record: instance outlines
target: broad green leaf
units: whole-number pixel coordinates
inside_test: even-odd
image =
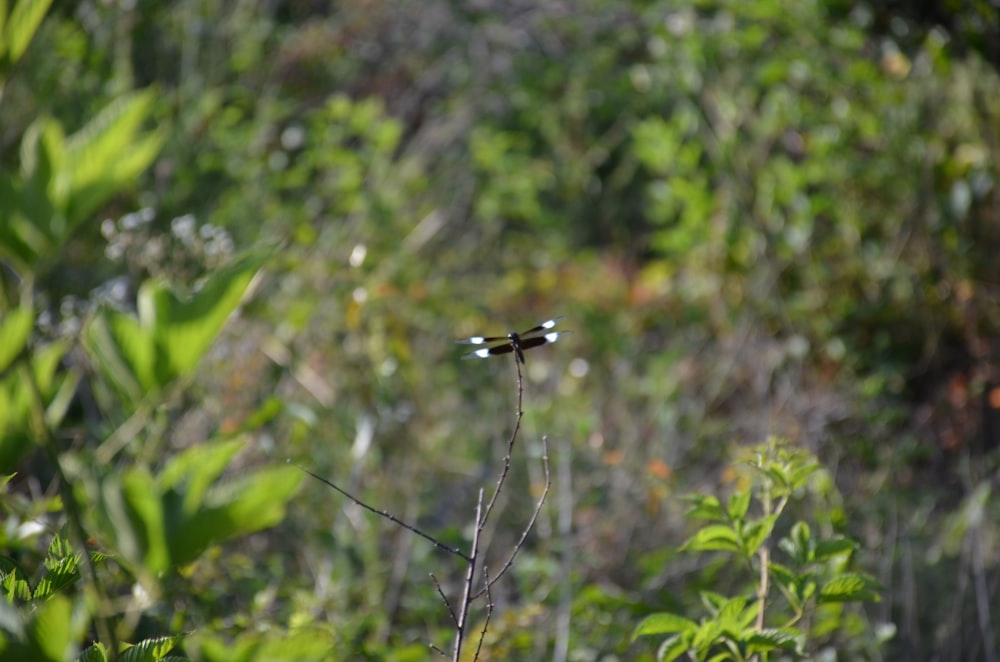
[[[747,604],[747,599],[740,597],[729,599],[723,606],[717,616],[718,620],[739,620],[745,609]]]
[[[234,640],[213,635],[196,632],[185,640],[185,649],[193,659],[209,662],[315,662],[333,659],[349,659],[354,651],[337,651],[335,641],[329,632],[318,627],[296,629],[293,634],[284,634],[273,630],[266,633],[248,632],[241,634]]]
[[[742,531],[743,547],[744,554],[748,556],[754,555],[770,536],[777,521],[778,515],[770,515],[748,523]]]
[[[693,519],[703,519],[711,521],[722,522],[726,520],[725,513],[717,497],[695,494],[684,496],[684,499],[692,504],[690,509],[686,513],[686,517]]]
[[[123,662],[158,662],[165,659],[170,651],[174,649],[185,638],[182,636],[173,636],[169,637],[161,637],[144,640],[136,644],[123,646],[123,651],[119,658]]]
[[[781,650],[801,653],[806,636],[800,631],[794,628],[779,628],[775,629],[767,628],[760,631],[748,631],[742,639],[746,644],[746,653],[748,657],[756,654],[769,652],[773,650]]]
[[[28,271],[36,258],[36,251],[32,246],[39,241],[35,236],[35,242],[28,241],[36,232],[23,212],[24,202],[20,183],[4,171],[0,170],[0,255],[10,260],[16,271]],[[45,244],[44,237],[40,243]],[[28,240],[22,235],[28,235]]]
[[[33,324],[33,313],[30,308],[23,307],[5,313],[0,320],[0,373],[4,372],[11,363],[25,347]]]
[[[241,302],[253,278],[266,259],[261,255],[250,255],[212,273],[199,290],[189,297],[179,297],[162,283],[151,283],[144,286],[139,295],[140,320],[144,328],[153,330],[159,350],[166,365],[158,366],[158,375],[162,378],[172,378],[187,373],[198,363],[229,317]]]
[[[166,517],[156,482],[144,468],[134,467],[123,473],[120,484],[106,479],[103,486],[105,493],[105,502],[109,509],[108,515],[115,530],[120,551],[127,559],[143,567],[155,576],[169,568],[171,559],[167,542]],[[116,488],[121,492],[115,493]]]
[[[77,662],[107,662],[108,660],[107,650],[102,643],[98,642],[81,651],[81,655],[77,658]]]
[[[858,543],[852,539],[842,536],[836,536],[828,539],[821,540],[816,543],[814,554],[815,561],[822,562],[834,557],[845,555],[852,553],[858,548]]]
[[[174,293],[168,284],[161,281],[148,281],[140,287],[138,299],[139,319],[114,311],[105,311],[95,317],[87,327],[84,336],[87,348],[104,375],[133,403],[140,401],[147,393],[160,391],[174,380],[191,372],[202,358],[229,317],[240,303],[252,279],[264,261],[264,256],[256,255],[243,258],[211,274],[200,289],[191,296],[181,297]]]
[[[0,51],[0,56],[6,56],[6,64],[10,66],[19,60],[29,44],[51,3],[51,0],[18,0],[4,23],[0,25],[2,32],[0,47],[6,52]],[[0,14],[5,13],[6,7],[0,7]]]
[[[46,421],[50,426],[58,424],[64,414],[72,391],[75,387],[78,377],[59,372],[60,363],[68,347],[68,342],[55,342],[32,353],[30,368],[20,365],[0,378],[0,471],[7,471],[13,468],[17,461],[38,438],[32,431],[32,423],[35,388],[27,382],[32,378],[43,401],[41,405],[46,408],[45,415]],[[29,377],[28,368],[32,371],[33,377]]]
[[[703,527],[681,547],[685,550],[706,551],[715,550],[740,552],[741,548],[739,536],[733,528],[727,525],[718,524]]]
[[[169,541],[172,560],[177,564],[182,565],[193,560],[212,544],[267,528],[280,522],[284,517],[286,504],[300,484],[302,473],[293,467],[282,466],[264,469],[213,487],[199,511],[187,517],[179,518],[175,512],[169,513],[169,520],[172,524]]]
[[[119,191],[132,185],[136,177],[151,164],[162,146],[164,135],[160,132],[142,134],[140,129],[157,97],[154,91],[146,90],[118,97],[66,141],[67,153],[65,168],[58,172],[56,184],[60,197],[64,196],[68,203],[64,211],[71,224],[75,225],[89,218],[99,205]]]
[[[171,458],[160,474],[158,480],[160,489],[166,491],[171,489],[183,494],[182,509],[184,515],[189,516],[197,511],[202,504],[205,496],[211,485],[223,472],[231,460],[245,444],[245,439],[235,439],[222,442],[211,442],[198,445],[186,450]]]
[[[671,662],[686,654],[690,648],[690,635],[686,633],[682,633],[670,637],[662,643],[657,652],[657,660],[665,662]]]
[[[876,591],[880,588],[877,582],[864,575],[851,573],[838,576],[822,586],[818,599],[820,603],[859,601],[867,601],[880,602],[881,598]]]
[[[657,635],[680,632],[692,632],[696,630],[698,626],[695,622],[680,616],[668,613],[657,613],[646,617],[639,624],[633,633],[632,638],[633,641],[641,636]]]
[[[714,620],[709,620],[701,623],[693,635],[691,642],[692,647],[698,649],[703,653],[707,652],[723,633],[723,631],[718,621]]]
[[[84,329],[84,342],[98,369],[116,388],[122,396],[135,403],[141,400],[145,392],[152,390],[156,387],[155,372],[156,353],[153,338],[142,330],[135,319],[117,311],[106,311],[95,316]]]
[[[40,579],[34,590],[33,599],[45,599],[66,587],[73,585],[80,577],[79,568],[80,558],[78,554],[72,553],[62,557],[52,558],[50,554],[45,561],[46,572]]]
[[[75,651],[76,643],[82,636],[89,621],[81,605],[74,605],[67,597],[55,595],[36,604],[30,618],[25,627],[26,636],[35,653],[30,659],[39,662],[47,661],[60,662],[71,657]]]
[[[0,571],[3,575],[2,586],[5,597],[8,603],[15,604],[29,602],[32,598],[32,589],[24,569],[11,558],[4,556],[0,556]]]
[[[791,557],[794,564],[800,566],[807,564],[812,561],[812,544],[810,528],[807,523],[798,520],[793,526],[787,537],[783,538],[779,543],[779,548]]]
[[[728,515],[731,520],[739,520],[743,518],[748,511],[752,494],[750,489],[744,489],[730,496],[727,511]]]

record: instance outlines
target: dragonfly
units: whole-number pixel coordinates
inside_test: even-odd
[[[457,340],[457,343],[475,345],[494,345],[481,348],[462,356],[462,359],[487,358],[491,356],[514,352],[521,364],[525,364],[524,350],[555,342],[569,331],[552,331],[553,327],[564,318],[558,317],[544,322],[523,332],[511,332],[504,336],[475,336]]]

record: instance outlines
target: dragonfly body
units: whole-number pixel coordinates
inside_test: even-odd
[[[525,364],[524,350],[539,346],[556,342],[560,337],[568,333],[550,330],[563,318],[553,318],[521,333],[511,332],[504,336],[475,336],[456,341],[463,344],[482,345],[493,345],[478,349],[462,357],[463,359],[486,358],[496,355],[514,352],[521,363]]]

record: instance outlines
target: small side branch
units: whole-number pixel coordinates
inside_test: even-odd
[[[473,660],[478,660],[488,628],[492,614],[494,605],[492,595],[490,588],[492,583],[489,574],[487,566],[484,565],[483,572],[483,580],[484,586],[483,590],[487,596],[486,614],[485,615],[476,650]]]
[[[438,548],[460,557],[468,563],[473,559],[459,549],[444,544],[437,539],[414,526],[399,519],[387,511],[377,509],[365,503],[327,479],[322,477],[299,465],[294,465],[302,471],[335,490],[359,506],[375,514],[385,518],[425,539]]]
[[[484,592],[488,594],[490,587],[498,581],[511,567],[516,557],[534,526],[547,497],[551,484],[547,448],[547,436],[542,436],[542,461],[545,480],[543,490],[536,504],[533,512],[519,539],[515,545],[509,557],[495,577],[488,581],[483,589],[471,597],[474,599],[479,598]]]

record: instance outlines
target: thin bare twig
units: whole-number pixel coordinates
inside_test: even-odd
[[[443,591],[440,584],[433,573],[429,573],[435,585],[436,589],[449,612],[452,620],[456,626],[458,623],[458,619],[450,602]]]
[[[438,548],[460,557],[467,562],[473,561],[470,557],[457,548],[450,547],[442,543],[437,539],[414,526],[404,522],[385,510],[379,510],[365,503],[330,481],[297,464],[295,466],[305,473],[330,487],[361,507],[377,515],[381,516],[429,541]]]
[[[480,635],[473,661],[474,662],[478,660],[486,634],[488,630],[488,626],[492,615],[494,605],[490,589],[491,583],[487,566],[484,563],[483,572],[483,577],[484,587],[487,597],[486,613]]]
[[[515,545],[508,559],[494,578],[486,587],[471,597],[476,599],[489,590],[490,585],[495,584],[510,568],[534,525],[543,506],[550,488],[551,483],[547,451],[547,436],[542,436],[542,456],[543,470],[545,479],[543,491],[536,503],[534,510],[518,541]]]

